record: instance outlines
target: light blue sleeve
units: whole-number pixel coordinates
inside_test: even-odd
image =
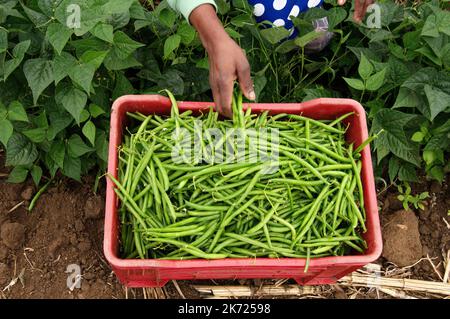
[[[210,4],[214,6],[217,11],[217,7],[214,1],[215,0],[168,0],[169,5],[174,9],[182,14],[188,21],[189,23],[189,17],[192,11],[199,6],[205,4]]]

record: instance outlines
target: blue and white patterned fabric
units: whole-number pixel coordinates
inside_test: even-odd
[[[298,34],[298,30],[294,26],[290,17],[292,16],[297,17],[302,12],[304,12],[311,8],[322,6],[324,0],[248,0],[249,4],[254,7],[254,14],[257,22],[270,21],[276,26],[282,26],[291,31],[289,38],[292,39]],[[306,48],[308,52],[316,52],[320,51],[328,44],[331,39],[333,34],[327,31],[328,27],[328,22],[327,17],[314,21],[313,25],[317,31],[323,31],[324,35],[308,44]]]
[[[323,0],[247,0],[254,8],[254,14],[257,22],[270,21],[276,26],[283,26],[287,29],[292,31],[291,36],[292,38],[297,34],[297,30],[295,29],[290,17],[291,16],[297,17],[300,12],[305,12],[310,8],[322,6]]]

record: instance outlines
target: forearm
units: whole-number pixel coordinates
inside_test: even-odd
[[[168,4],[175,10],[181,13],[188,21],[190,20],[190,16],[191,14],[196,8],[205,4],[209,4],[215,8],[216,4],[215,4],[214,0],[168,0]]]
[[[191,12],[190,19],[191,23],[197,31],[204,47],[209,52],[214,49],[214,44],[222,41],[230,39],[228,35],[224,29],[219,19],[213,6],[208,4],[204,4],[196,8]]]
[[[183,0],[173,0],[169,2],[185,16],[198,32],[202,43],[208,53],[209,67],[209,77],[211,88],[217,111],[226,116],[232,117],[231,102],[235,80],[238,80],[239,84],[244,95],[251,100],[255,99],[253,84],[250,73],[250,66],[244,52],[234,40],[228,35],[223,26],[216,13],[214,1],[195,0],[191,1]],[[176,4],[181,5],[193,4],[195,2],[204,2],[192,9],[188,15],[181,7],[176,7]]]

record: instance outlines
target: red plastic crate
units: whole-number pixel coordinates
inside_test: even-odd
[[[306,259],[300,258],[285,258],[273,259],[269,258],[202,260],[203,259],[178,261],[149,259],[121,259],[118,254],[119,250],[119,232],[118,199],[114,191],[114,184],[108,179],[107,184],[104,240],[104,251],[106,258],[119,279],[125,285],[131,287],[162,287],[170,280],[227,279],[250,278],[292,278],[302,285],[327,284],[334,283],[338,279],[368,263],[375,261],[380,255],[382,250],[382,243],[370,149],[368,145],[362,152],[362,171],[361,175],[364,192],[365,206],[367,218],[367,232],[363,235],[368,245],[366,253],[344,256],[315,258],[311,259],[308,271],[304,272]],[[334,119],[346,113],[353,112],[356,113],[345,120],[350,124],[346,137],[349,142],[354,142],[357,147],[368,137],[365,112],[359,103],[350,99],[341,99],[321,98],[302,103],[276,104],[249,104],[254,112],[269,110],[270,114],[287,113],[298,114],[315,119]],[[109,174],[118,177],[118,147],[121,143],[122,131],[126,123],[126,112],[140,112],[144,114],[170,114],[171,103],[168,98],[157,95],[127,95],[116,100],[112,106],[108,169]],[[179,102],[180,112],[190,110],[195,113],[209,108],[213,103],[199,102]]]

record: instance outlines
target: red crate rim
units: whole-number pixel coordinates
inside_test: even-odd
[[[114,184],[107,178],[104,236],[104,255],[114,269],[146,269],[153,268],[157,269],[198,268],[222,268],[227,267],[231,269],[237,267],[263,268],[290,267],[304,267],[306,263],[306,258],[229,258],[213,260],[198,259],[188,260],[128,259],[123,259],[118,256],[117,251],[119,238],[114,230],[117,225],[117,199],[114,189]],[[375,201],[375,206],[372,200],[371,207],[366,207],[367,221],[370,215],[371,222],[367,227],[367,232],[372,232],[373,244],[369,253],[357,255],[335,256],[315,258],[311,258],[309,267],[329,267],[335,265],[358,265],[370,263],[378,259],[382,251],[381,232],[377,206]],[[133,103],[137,105],[145,105],[149,100],[154,100],[169,108],[171,104],[168,98],[158,95],[126,95],[116,99],[112,107],[108,167],[108,173],[117,178],[117,167],[118,159],[117,152],[118,142],[122,133],[117,128],[119,124],[119,116],[124,103]],[[301,103],[284,103],[275,105],[284,111],[290,109],[298,111],[317,107],[333,105],[337,106],[342,105],[351,106],[357,117],[360,125],[363,129],[362,136],[363,141],[368,137],[365,111],[361,104],[351,99],[320,98]],[[370,150],[370,146],[366,146],[362,151],[362,170],[366,175],[368,180],[366,192],[372,193],[368,196],[376,198],[376,194]],[[179,102],[180,111],[189,110],[205,110],[215,103],[207,102]],[[258,112],[263,111],[274,106],[274,104],[264,103],[244,103],[244,109],[251,105],[252,110]]]

